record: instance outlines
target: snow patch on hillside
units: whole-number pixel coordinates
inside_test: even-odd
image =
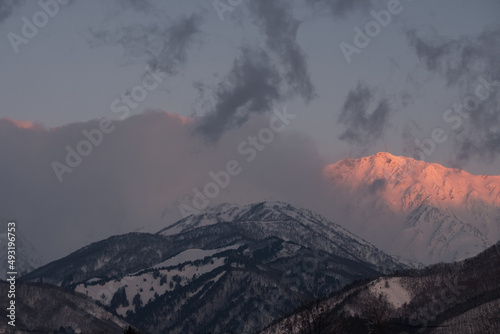
[[[128,302],[128,306],[119,306],[116,311],[120,316],[126,316],[128,311],[134,311],[134,296],[139,295],[143,306],[153,301],[156,297],[172,291],[179,287],[185,286],[201,275],[208,273],[224,265],[226,258],[222,257],[220,258],[214,258],[206,264],[198,266],[189,264],[181,267],[174,267],[158,270],[156,274],[150,271],[140,274],[128,275],[119,280],[112,280],[107,282],[103,285],[99,284],[90,285],[86,283],[77,285],[74,291],[84,294],[93,299],[98,301],[106,306],[110,306],[113,297],[120,288],[125,288],[126,296]],[[223,275],[221,273],[213,279],[216,281]]]
[[[189,249],[178,254],[170,258],[151,267],[150,269],[160,268],[174,266],[183,263],[191,261],[191,262],[204,259],[206,257],[210,257],[218,253],[228,250],[233,250],[239,247],[238,243],[227,247],[209,250],[197,249]]]
[[[385,278],[381,278],[371,284],[370,288],[370,292],[376,296],[382,295],[392,304],[395,309],[402,307],[406,303],[408,303],[412,300],[408,292],[400,283],[398,278],[391,278],[387,279]]]

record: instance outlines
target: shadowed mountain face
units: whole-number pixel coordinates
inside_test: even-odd
[[[98,301],[133,324],[150,332],[193,333],[202,329],[206,332],[254,331],[270,323],[273,319],[290,311],[305,301],[326,296],[358,278],[374,277],[408,267],[337,225],[310,211],[282,203],[264,203],[245,206],[220,205],[200,215],[188,217],[156,234],[136,233],[113,237],[90,245],[62,259],[42,267],[23,277],[24,280],[40,281],[74,289]]]
[[[386,153],[379,153],[373,156],[359,159],[347,159],[328,166],[323,171],[333,188],[332,199],[336,219],[354,233],[368,240],[385,252],[411,259],[427,264],[443,261],[455,261],[475,255],[500,240],[500,176],[476,176],[461,170],[449,169],[437,164],[431,164],[409,158],[399,157]]]
[[[495,334],[500,332],[500,280],[500,242],[472,258],[449,264],[438,264],[417,270],[406,270],[393,275],[360,281],[347,287],[323,301],[312,304],[295,312],[263,331],[262,334],[353,333],[374,333],[399,334],[404,333],[461,334],[488,333]]]
[[[121,334],[129,324],[100,306],[96,302],[85,296],[50,285],[33,283],[22,283],[18,281],[15,289],[16,293],[15,304],[16,315],[15,322],[15,327],[8,325],[9,318],[5,316],[0,317],[0,332],[4,333],[3,328],[8,333],[96,333],[111,334],[109,333]],[[0,294],[6,297],[9,290],[9,283],[0,280]],[[2,297],[0,303],[1,310],[6,310],[10,299]]]

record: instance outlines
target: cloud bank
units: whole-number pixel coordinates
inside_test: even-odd
[[[282,200],[319,210],[321,205],[328,206],[322,191],[325,186],[320,172],[325,163],[317,152],[315,143],[306,136],[286,129],[274,135],[274,139],[260,151],[252,162],[246,162],[246,156],[238,153],[238,145],[269,125],[269,117],[264,115],[251,117],[240,129],[227,131],[219,140],[218,145],[207,145],[200,137],[191,135],[198,124],[194,121],[161,111],[149,111],[114,123],[116,130],[105,135],[101,144],[70,173],[64,174],[64,181],[60,184],[51,166],[52,161],[64,162],[67,144],[74,148],[84,137],[81,131],[99,128],[99,120],[70,124],[57,128],[47,129],[40,125],[19,126],[25,124],[6,119],[0,120],[0,186],[3,194],[0,203],[0,211],[5,218],[17,220],[28,238],[47,260],[58,258],[92,241],[97,241],[112,235],[138,230],[145,226],[153,232],[182,218],[178,208],[179,203],[190,204],[194,187],[199,189],[211,179],[208,173],[222,171],[230,160],[237,160],[243,169],[217,197],[211,200],[210,206],[226,201],[245,203],[266,200]]]

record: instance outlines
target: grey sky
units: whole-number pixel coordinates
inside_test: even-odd
[[[401,0],[398,14],[392,14],[389,22],[347,61],[340,46],[342,42],[355,46],[355,26],[363,29],[374,18],[370,12],[386,10],[394,0],[353,1],[333,0],[244,0],[222,13],[215,9],[212,1],[78,1],[58,5],[58,11],[32,36],[12,47],[12,33],[22,37],[25,20],[43,19],[41,3],[54,4],[51,0],[0,2],[0,156],[0,216],[16,218],[33,228],[26,235],[51,260],[85,244],[113,234],[135,230],[146,225],[152,230],[179,218],[177,203],[189,200],[193,187],[202,187],[208,180],[208,172],[223,169],[232,158],[241,162],[243,170],[213,202],[228,200],[243,202],[266,199],[287,200],[328,214],[320,172],[323,165],[347,158],[387,151],[396,155],[418,156],[419,144],[431,139],[436,127],[448,136],[425,160],[463,168],[475,174],[500,174],[499,162],[500,146],[500,87],[493,85],[489,94],[474,110],[455,114],[445,114],[455,104],[468,102],[482,80],[500,80],[499,66],[500,42],[500,3],[496,0],[468,0],[420,1]],[[98,128],[100,118],[111,118],[114,128],[81,164],[59,182],[50,164],[54,161],[64,162],[67,146],[75,148],[84,137],[81,130]],[[265,146],[254,161],[248,163],[238,151],[238,144],[270,123],[274,109],[284,109],[297,116]],[[58,247],[44,248],[49,240],[52,244],[63,239]],[[150,76],[152,72],[161,78],[155,82]],[[141,95],[141,101],[130,101],[131,97]],[[32,239],[43,235],[38,243]]]

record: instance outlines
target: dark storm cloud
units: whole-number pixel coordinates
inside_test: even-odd
[[[297,30],[300,24],[292,15],[292,8],[289,3],[281,0],[273,1],[257,0],[249,2],[249,6],[251,14],[261,28],[265,39],[266,48],[252,47],[243,47],[240,55],[234,62],[229,74],[219,83],[214,96],[215,103],[213,108],[206,114],[197,130],[208,137],[211,141],[216,141],[223,132],[231,128],[240,126],[246,122],[252,113],[264,113],[270,111],[274,102],[297,96],[308,102],[317,96],[310,77],[305,54],[297,42]]]
[[[448,38],[441,36],[420,37],[413,29],[407,33],[408,41],[427,70],[438,74],[444,78],[449,86],[459,87],[463,101],[458,101],[462,107],[462,125],[459,132],[455,133],[455,158],[457,165],[474,157],[481,157],[493,162],[500,153],[500,57],[500,26],[488,27],[476,36],[463,36],[456,38]],[[478,99],[477,90],[484,98]]]
[[[343,17],[348,13],[355,10],[360,9],[369,8],[370,4],[370,0],[306,0],[311,5],[315,5],[324,6],[328,8],[334,16],[339,17]]]
[[[26,1],[22,0],[4,0],[0,1],[0,24],[4,21],[11,16],[15,9],[15,8],[20,6]]]
[[[478,36],[464,36],[454,39],[450,39],[440,36],[435,36],[424,38],[419,36],[414,29],[407,32],[408,41],[415,51],[420,60],[424,63],[427,70],[441,74],[446,80],[448,85],[455,85],[465,83],[475,78],[478,74],[493,73],[496,77],[500,72],[500,60],[498,57],[500,45],[500,26],[486,28]]]
[[[249,3],[251,11],[257,19],[266,37],[266,43],[269,49],[275,53],[284,69],[284,77],[293,94],[299,95],[307,101],[310,101],[315,95],[315,89],[311,81],[308,69],[305,55],[301,48],[297,42],[297,31],[301,23],[292,16],[292,8],[288,2],[282,1],[255,0]]]
[[[338,123],[342,125],[346,128],[339,138],[352,144],[365,145],[372,143],[382,135],[387,122],[390,111],[388,101],[384,98],[380,99],[376,105],[374,111],[370,113],[370,106],[376,99],[372,90],[364,84],[358,83],[357,88],[351,89],[342,108],[342,111],[338,119]]]
[[[200,26],[203,18],[198,14],[193,14],[189,16],[184,16],[165,23],[134,24],[118,28],[112,31],[102,30],[92,32],[92,38],[90,42],[92,46],[113,45],[120,45],[124,50],[127,56],[145,60],[151,69],[173,75],[177,74],[180,69],[187,61],[189,48],[194,42],[196,37],[200,32]]]
[[[216,101],[213,111],[209,112],[203,119],[197,130],[212,140],[217,140],[224,131],[231,128],[240,126],[247,121],[252,113],[262,113],[270,110],[274,101],[280,97],[279,87],[280,85],[280,78],[279,74],[271,64],[269,56],[263,50],[253,51],[248,48],[244,48],[240,57],[235,60],[229,75],[219,85],[215,93]]]

